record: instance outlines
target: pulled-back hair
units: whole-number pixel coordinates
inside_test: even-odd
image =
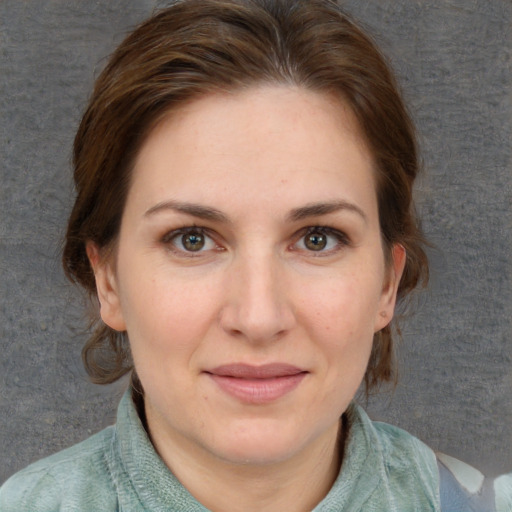
[[[392,245],[398,243],[406,249],[406,265],[398,290],[398,301],[402,300],[420,283],[428,280],[428,264],[423,248],[423,239],[414,212],[411,189],[418,170],[417,148],[414,129],[388,65],[372,41],[332,0],[182,0],[146,20],[122,42],[97,80],[93,93],[76,135],[74,146],[74,174],[77,196],[69,221],[63,257],[64,270],[70,279],[80,284],[95,298],[96,290],[94,275],[86,253],[86,242],[92,242],[106,251],[116,243],[128,190],[134,159],[146,138],[158,121],[185,102],[217,91],[235,91],[263,84],[287,84],[322,93],[333,94],[351,108],[357,119],[375,163],[380,226],[386,258],[389,262]],[[83,348],[84,365],[94,382],[111,383],[133,368],[126,333],[118,332],[103,324],[98,316],[92,335]],[[394,377],[392,324],[376,333],[365,380],[367,390]]]

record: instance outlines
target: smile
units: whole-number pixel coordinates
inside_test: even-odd
[[[275,363],[261,366],[254,366],[243,364],[233,364],[220,366],[210,371],[205,372],[217,385],[223,392],[247,404],[260,405],[273,402],[293,391],[302,381],[308,372],[292,365],[280,363]]]

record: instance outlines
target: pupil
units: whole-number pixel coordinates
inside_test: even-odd
[[[307,236],[306,241],[306,246],[310,249],[314,251],[318,251],[323,249],[327,246],[327,241],[325,235],[318,233],[312,233]]]
[[[204,246],[204,237],[200,234],[187,234],[182,236],[182,241],[183,245],[187,250],[192,251],[197,251],[201,250]]]

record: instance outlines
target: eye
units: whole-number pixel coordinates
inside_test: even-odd
[[[304,237],[304,245],[310,250],[315,251],[319,251],[324,250],[328,243],[328,237],[323,233],[317,232],[313,232],[308,234]]]
[[[186,250],[191,251],[199,251],[204,248],[205,244],[205,236],[201,233],[188,233],[182,235],[180,241],[182,245]]]
[[[203,228],[197,227],[187,227],[172,231],[164,236],[163,241],[166,244],[171,246],[172,250],[178,253],[198,253],[216,249],[218,246],[211,237],[207,234]]]
[[[298,249],[310,252],[321,252],[328,253],[333,252],[340,248],[349,244],[348,237],[342,232],[332,228],[320,226],[314,226],[308,228],[300,234],[300,238],[295,245]]]

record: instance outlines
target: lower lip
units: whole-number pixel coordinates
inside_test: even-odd
[[[294,390],[301,382],[306,375],[306,371],[297,374],[261,379],[248,379],[226,376],[212,374],[208,374],[221,389],[223,391],[229,395],[245,403],[259,405],[273,402],[281,398]]]

